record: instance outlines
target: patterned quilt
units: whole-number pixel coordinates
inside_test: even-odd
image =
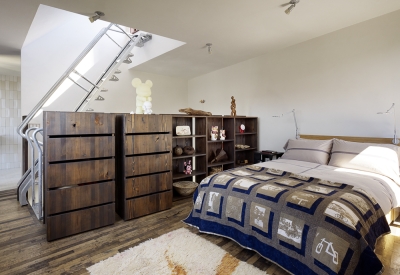
[[[377,274],[384,268],[374,252],[375,243],[378,237],[391,231],[384,214],[376,200],[362,189],[354,187],[343,182],[336,182],[321,180],[317,178],[307,177],[280,170],[251,165],[222,172],[208,177],[203,180],[194,194],[194,206],[185,223],[197,227],[200,231],[227,237],[234,240],[242,246],[256,251],[294,274]]]

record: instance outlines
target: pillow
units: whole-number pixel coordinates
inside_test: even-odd
[[[399,178],[399,170],[398,147],[394,145],[388,144],[364,143],[352,142],[336,139],[334,139],[331,155],[331,158],[328,165],[345,168],[354,169],[380,174],[386,176],[395,180]]]
[[[299,139],[297,140],[289,139],[286,151],[281,158],[283,159],[287,159],[303,161],[326,165],[328,162],[332,145],[332,140],[317,140]]]

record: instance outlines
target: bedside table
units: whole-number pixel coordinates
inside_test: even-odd
[[[280,152],[268,150],[263,150],[265,151],[255,151],[254,154],[254,163],[264,162],[266,159],[267,157],[270,161],[271,160],[275,157],[277,159],[281,157],[284,153],[285,152]]]

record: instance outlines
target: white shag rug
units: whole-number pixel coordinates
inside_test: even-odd
[[[163,235],[155,239],[151,239],[125,251],[115,255],[86,269],[93,275],[108,274],[106,275],[115,274],[167,275],[231,275],[241,275],[246,274],[256,275],[261,274],[265,275],[266,273],[247,263],[237,259],[216,245],[192,233],[185,228],[181,228]]]

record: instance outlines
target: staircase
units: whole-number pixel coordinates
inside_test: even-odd
[[[85,94],[72,111],[76,112],[89,111],[94,111],[90,108],[86,109],[87,105],[101,89],[102,85],[107,81],[116,81],[119,79],[113,74],[122,72],[117,68],[123,63],[131,63],[130,58],[134,55],[130,54],[134,47],[143,47],[145,43],[152,39],[152,34],[129,34],[120,26],[116,24],[111,24],[99,32],[70,66],[26,117],[18,127],[17,131],[20,136],[28,141],[31,151],[31,166],[21,178],[18,183],[17,197],[21,205],[26,205],[29,203],[39,220],[43,220],[43,202],[42,198],[43,190],[43,144],[39,140],[37,134],[42,134],[43,129],[35,127],[28,128],[25,132],[23,130],[36,115],[43,111],[43,107],[66,81],[71,81],[85,92]],[[95,81],[91,81],[84,73],[78,71],[78,67],[98,43],[102,39],[110,39],[121,49],[109,65],[107,65]],[[126,43],[122,45],[118,44],[110,35],[111,32],[116,32],[122,35],[126,36]],[[34,158],[37,152],[39,158]],[[82,82],[86,83],[83,86]]]

